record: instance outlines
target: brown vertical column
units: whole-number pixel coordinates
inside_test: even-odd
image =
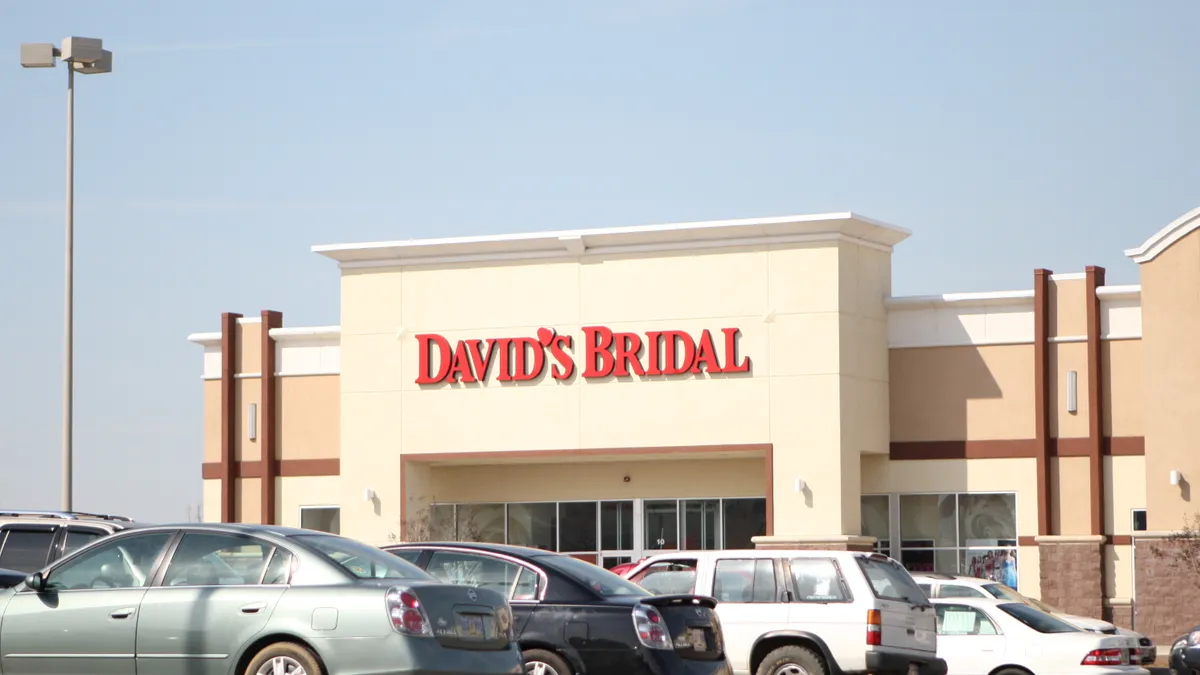
[[[221,435],[220,475],[221,485],[221,522],[232,522],[236,521],[236,495],[235,472],[237,432],[235,424],[237,406],[236,385],[235,380],[237,348],[237,320],[241,318],[240,313],[222,313],[221,322]]]
[[[279,465],[277,448],[278,442],[277,424],[278,400],[278,392],[276,382],[277,361],[276,356],[275,341],[270,335],[271,329],[282,327],[282,312],[264,309],[261,313],[261,386],[259,423],[260,427],[261,524],[276,524],[276,481]]]
[[[1050,467],[1050,453],[1051,447],[1049,405],[1050,386],[1049,357],[1049,278],[1052,272],[1046,269],[1035,269],[1034,274],[1034,345],[1035,427],[1037,474],[1038,524],[1038,535],[1052,535],[1050,513],[1053,496]]]
[[[1103,376],[1101,342],[1101,314],[1097,288],[1105,284],[1105,268],[1089,265],[1086,269],[1086,301],[1088,378],[1089,426],[1088,451],[1090,466],[1090,495],[1091,535],[1104,535],[1104,510],[1103,415]]]

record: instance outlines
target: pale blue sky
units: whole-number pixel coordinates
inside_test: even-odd
[[[1070,273],[1092,263],[1108,266],[1110,283],[1137,283],[1137,268],[1121,254],[1200,201],[1200,93],[1198,87],[1200,4],[1191,0],[866,1],[850,2],[667,0],[412,2],[225,2],[0,3],[0,230],[10,251],[0,271],[0,460],[0,507],[54,508],[59,504],[64,70],[22,70],[17,44],[76,35],[101,37],[115,54],[113,74],[77,79],[77,507],[176,521],[201,497],[201,349],[184,341],[187,333],[218,330],[219,312],[279,309],[288,325],[337,323],[337,269],[307,249],[316,243],[609,226],[851,210],[913,229],[894,257],[896,294],[1027,288],[1035,266]]]

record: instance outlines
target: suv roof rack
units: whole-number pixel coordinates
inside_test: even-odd
[[[20,510],[0,510],[0,517],[33,517],[56,518],[67,520],[77,520],[85,518],[114,521],[132,522],[131,518],[122,516],[73,511]]]

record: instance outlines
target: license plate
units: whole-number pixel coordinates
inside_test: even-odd
[[[693,649],[698,652],[703,652],[708,650],[707,640],[704,630],[699,628],[692,628],[689,632],[690,641]]]
[[[485,638],[484,618],[480,615],[459,615],[459,633],[461,637],[476,638]]]

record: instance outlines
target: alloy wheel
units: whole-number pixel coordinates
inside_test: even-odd
[[[772,675],[809,675],[808,671],[799,665],[794,663],[786,663],[779,666],[774,670]]]
[[[546,663],[538,661],[531,661],[526,663],[525,669],[526,675],[560,675],[552,666]]]
[[[261,665],[256,675],[308,675],[303,665],[291,657],[285,656],[276,656]]]

